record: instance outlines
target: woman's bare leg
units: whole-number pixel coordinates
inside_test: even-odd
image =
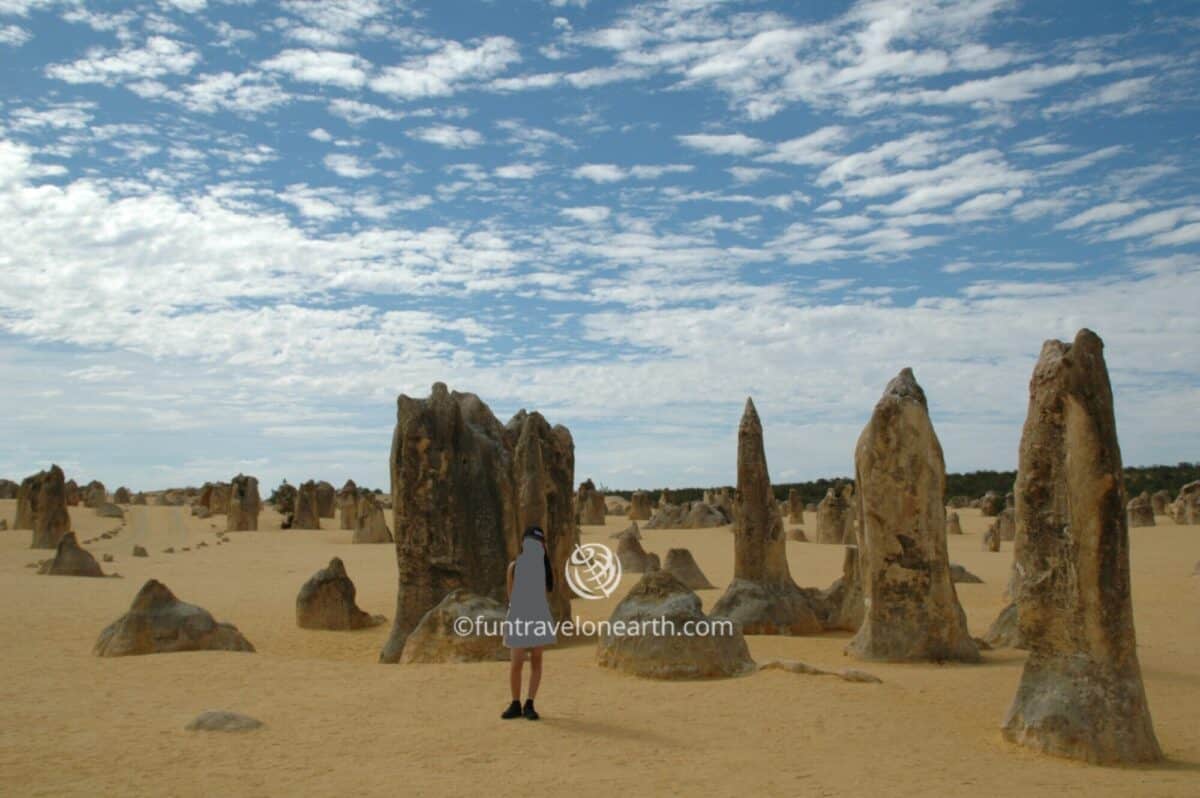
[[[525,655],[525,649],[517,648],[510,649],[510,688],[513,701],[519,701],[522,682],[522,675],[523,663]],[[539,666],[540,664],[540,650],[539,652]]]
[[[530,649],[531,671],[528,698],[532,701],[536,696],[542,675],[543,647],[535,647]],[[519,671],[517,677],[519,685],[520,677]]]

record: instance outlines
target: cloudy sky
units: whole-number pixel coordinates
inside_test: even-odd
[[[778,482],[852,473],[852,445],[889,377],[909,365],[925,387],[950,470],[1014,467],[1030,372],[1043,340],[1091,326],[1105,339],[1127,465],[1200,458],[1200,10],[1194,2],[1057,2],[893,0],[848,3],[550,0],[387,2],[383,0],[162,0],[130,4],[0,0],[0,476],[19,477],[56,460],[73,476],[146,489],[252,472],[268,483],[318,477],[384,486],[396,394],[426,395],[434,380],[481,395],[503,420],[523,406],[569,426],[576,440],[577,475],[613,487],[722,484],[733,481],[736,427],[746,395],[753,395],[765,425],[772,476]]]

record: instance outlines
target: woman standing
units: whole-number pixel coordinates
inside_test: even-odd
[[[557,643],[547,597],[554,587],[554,577],[545,546],[544,531],[535,525],[525,529],[522,541],[522,549],[517,559],[509,564],[507,572],[507,587],[509,604],[504,645],[511,650],[510,674],[511,703],[501,716],[504,720],[523,716],[532,721],[539,717],[533,705],[542,675],[543,647]],[[520,701],[523,664],[527,650],[531,663],[531,672],[527,697],[523,708]]]

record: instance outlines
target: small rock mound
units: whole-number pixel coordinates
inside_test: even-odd
[[[946,535],[961,535],[963,534],[958,513],[954,511],[952,511],[947,514],[946,523]]]
[[[357,503],[355,529],[351,542],[357,544],[377,544],[393,542],[393,538],[387,524],[384,511],[375,494],[365,490],[361,491]]]
[[[724,678],[751,672],[756,668],[739,628],[722,634],[715,627],[711,635],[683,635],[686,624],[708,621],[702,611],[700,599],[666,570],[646,573],[617,606],[611,617],[610,631],[620,622],[630,634],[602,636],[596,659],[601,666],[647,678],[670,679]]]
[[[135,597],[128,612],[101,632],[94,649],[96,656],[111,657],[205,650],[255,652],[254,646],[231,624],[217,622],[209,612],[200,607],[180,601],[164,584],[152,579],[144,584]]]
[[[124,518],[124,511],[117,504],[106,502],[96,507],[96,514],[100,517],[122,519]]]
[[[211,731],[234,732],[247,731],[259,728],[263,726],[262,722],[250,716],[223,710],[210,710],[202,713],[186,725],[185,730],[192,731]]]
[[[634,539],[641,540],[642,536],[639,528],[636,522],[632,522],[630,526],[620,531],[610,535],[610,539],[620,539],[624,537],[633,537]]]
[[[310,629],[349,630],[371,627],[384,622],[383,616],[367,614],[356,605],[356,588],[348,576],[341,558],[333,557],[327,567],[315,573],[302,587],[296,599],[296,614],[298,627]]]
[[[52,560],[45,561],[39,569],[39,574],[50,575],[89,577],[105,577],[104,573],[92,554],[78,545],[75,533],[67,532],[58,543],[55,556]]]
[[[1145,491],[1127,503],[1128,527],[1148,527],[1156,525],[1153,504],[1149,493]]]
[[[951,563],[949,568],[952,582],[957,583],[983,583],[983,580],[970,572],[964,567],[958,564]]]
[[[672,575],[690,590],[709,589],[714,588],[698,565],[689,549],[683,548],[673,548],[668,550],[665,562],[661,568]]]
[[[406,640],[400,656],[400,663],[452,663],[508,660],[511,656],[503,644],[502,623],[506,616],[505,607],[496,600],[460,589],[451,592],[423,616]],[[470,619],[472,626],[464,630],[462,618]],[[470,634],[460,634],[468,629]]]

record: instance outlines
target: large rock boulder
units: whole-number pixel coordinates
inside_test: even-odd
[[[805,595],[792,580],[786,557],[786,539],[783,521],[773,496],[763,442],[762,425],[752,400],[748,397],[738,431],[737,478],[734,514],[738,520],[734,530],[735,565],[733,582],[712,608],[712,616],[735,620],[746,634],[810,634],[822,631],[822,626]]]
[[[424,615],[414,630],[408,635],[399,660],[400,664],[421,663],[458,663],[509,660],[510,653],[503,643],[503,623],[507,614],[505,606],[492,598],[481,596],[459,589],[451,592]],[[469,634],[463,634],[464,619],[470,619]]]
[[[818,503],[816,513],[816,529],[813,541],[817,543],[842,544],[844,540],[846,523],[849,507],[841,492],[833,488],[829,488],[824,498]]]
[[[299,486],[295,500],[291,524],[291,529],[315,530],[320,529],[320,517],[316,482],[309,480]]]
[[[64,473],[56,464],[49,469],[27,477],[22,483],[19,489],[17,512],[14,528],[32,529],[32,548],[54,549],[72,526],[66,504]]]
[[[1051,339],[1044,344],[1030,383],[1030,401],[1020,444],[1016,493],[1017,534],[1014,564],[1022,576],[1013,586],[1020,633],[1030,649],[1014,701],[1002,726],[1005,739],[1043,752],[1098,763],[1154,762],[1163,759],[1152,725],[1137,655],[1130,585],[1129,546],[1122,467],[1109,379],[1100,338],[1086,328],[1069,344]]]
[[[1176,524],[1191,525],[1200,524],[1200,481],[1195,481],[1185,485],[1181,488],[1178,496],[1169,509],[1169,514]]]
[[[804,502],[798,490],[794,488],[790,488],[788,492],[787,503],[787,522],[796,525],[803,525],[804,521]]]
[[[946,522],[946,535],[961,535],[963,534],[958,513],[954,510],[947,513]]]
[[[647,571],[650,560],[649,556],[640,543],[640,537],[632,535],[622,535],[618,540],[616,555],[621,563],[622,572],[641,573]]]
[[[865,607],[859,560],[859,550],[857,546],[846,545],[843,562],[843,574],[827,589],[821,592],[817,604],[819,617],[825,629],[857,632],[865,615]]]
[[[392,632],[379,658],[384,662],[398,662],[406,639],[428,611],[453,590],[460,589],[499,601],[505,600],[507,564],[517,553],[525,527],[537,523],[544,531],[554,573],[561,575],[578,535],[573,513],[574,447],[569,431],[563,426],[551,427],[540,414],[521,412],[503,427],[483,401],[473,394],[452,392],[438,382],[426,400],[399,396],[390,462],[398,577],[397,607]],[[570,614],[569,586],[557,578],[551,598],[551,612],[560,620]]]
[[[117,504],[130,504],[132,500],[132,496],[131,493],[127,487],[121,486],[113,493],[113,502]]]
[[[377,544],[393,542],[393,538],[387,525],[385,512],[376,495],[369,491],[363,490],[360,494],[357,505],[357,510],[354,531],[351,542],[357,544]]]
[[[646,521],[650,519],[652,512],[651,500],[649,494],[643,491],[634,491],[632,495],[628,512],[628,519],[638,521]]]
[[[108,502],[108,495],[105,487],[103,483],[97,480],[93,480],[86,485],[82,490],[83,504],[87,507],[93,509]]]
[[[341,558],[333,557],[325,568],[318,571],[301,587],[296,600],[296,618],[298,626],[305,629],[350,630],[372,627],[385,622],[383,616],[367,614],[356,605],[356,588],[346,571]]]
[[[730,523],[721,511],[700,501],[694,501],[679,505],[673,504],[659,505],[645,525],[647,529],[693,529],[718,527]]]
[[[196,503],[209,510],[210,514],[226,514],[229,510],[231,495],[231,484],[223,482],[207,482],[202,488]]]
[[[1129,527],[1147,527],[1156,525],[1152,501],[1148,492],[1144,492],[1128,502],[1126,508]]]
[[[607,515],[627,516],[629,511],[630,505],[629,501],[620,496],[606,496],[605,502]]]
[[[49,575],[89,577],[105,577],[103,571],[91,553],[80,547],[73,532],[68,532],[63,535],[57,546],[54,558],[42,564],[39,573]]]
[[[855,453],[856,481],[863,523],[859,551],[866,608],[864,620],[846,650],[862,659],[892,661],[921,660],[978,662],[979,652],[971,636],[950,575],[945,526],[945,467],[942,449],[929,417],[927,401],[910,368],[905,368],[886,387],[858,441]]]
[[[1015,509],[1006,507],[995,516],[995,520],[990,527],[994,532],[997,540],[1001,542],[1008,542],[1015,539]]]
[[[226,528],[228,532],[257,530],[261,503],[257,478],[238,473],[230,483]]]
[[[337,495],[337,502],[339,522],[339,528],[348,530],[356,529],[358,516],[359,492],[357,485],[353,480],[347,480]]]
[[[276,511],[280,514],[286,516],[294,512],[296,499],[298,492],[296,487],[284,480],[275,490],[269,498],[269,500],[274,506]]]
[[[337,493],[333,485],[323,480],[316,483],[316,499],[319,518],[334,518],[336,509],[336,499]]]
[[[0,499],[9,500],[17,499],[20,487],[18,483],[8,479],[0,479]]]
[[[576,497],[577,522],[582,526],[604,526],[607,509],[604,495],[597,491],[592,480],[589,479],[580,484]]]
[[[666,570],[646,573],[616,607],[610,619],[609,633],[601,638],[596,659],[600,665],[642,677],[664,679],[690,679],[730,677],[753,672],[755,666],[741,632],[735,624],[731,630],[724,624],[707,629],[709,634],[683,635],[684,628],[697,629],[696,624],[707,624],[709,620],[702,611],[700,599]],[[618,622],[625,628],[620,631],[637,631],[633,634],[612,634]]]
[[[146,582],[135,597],[128,612],[101,632],[93,651],[97,656],[108,657],[205,650],[222,650],[242,652],[255,652],[254,646],[231,624],[218,622],[204,609],[181,601],[162,583],[152,579]]]
[[[672,575],[690,590],[712,589],[715,587],[707,578],[695,560],[690,550],[685,548],[670,548],[667,553],[666,558],[661,567]]]
[[[982,515],[988,517],[993,517],[998,515],[1005,507],[1005,498],[994,491],[989,491],[980,499],[979,508]]]
[[[1167,515],[1171,502],[1171,498],[1169,492],[1165,490],[1160,490],[1151,495],[1151,500],[1153,511],[1155,515]]]

